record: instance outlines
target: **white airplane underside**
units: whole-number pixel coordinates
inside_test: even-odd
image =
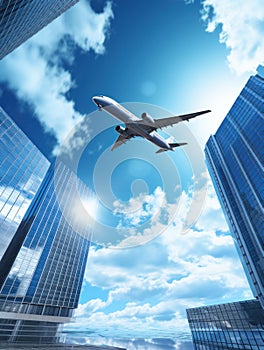
[[[146,139],[160,148],[156,153],[164,152],[170,150],[173,152],[174,148],[187,144],[185,142],[181,143],[176,143],[170,138],[166,140],[155,131],[168,126],[172,126],[180,122],[185,121],[200,115],[211,111],[207,110],[183,115],[159,119],[154,119],[145,112],[141,115],[141,120],[114,100],[105,96],[94,96],[93,100],[100,110],[104,110],[111,115],[125,124],[125,128],[119,125],[114,128],[119,135],[111,149],[112,151],[134,137],[141,137]]]

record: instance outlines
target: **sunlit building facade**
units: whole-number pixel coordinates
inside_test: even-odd
[[[31,202],[38,190],[50,165],[49,162],[38,149],[18,127],[8,115],[4,111],[0,106],[0,238],[0,262],[3,256],[26,212]]]
[[[257,350],[264,349],[264,314],[263,310],[264,304],[264,222],[263,199],[264,195],[263,172],[264,148],[263,144],[264,126],[264,67],[259,65],[256,76],[251,76],[214,136],[210,137],[206,145],[205,152],[209,171],[217,194],[231,231],[235,239],[236,245],[253,293],[256,297],[256,300],[191,309],[187,310],[188,318],[196,350],[205,349],[252,349]]]
[[[1,59],[39,31],[63,13],[69,8],[78,2],[80,0],[59,0],[55,1],[51,0],[0,0],[0,59]]]
[[[74,173],[61,162],[54,166],[49,167],[49,163],[46,159],[1,109],[0,141],[1,163],[1,187],[2,193],[6,193],[1,199],[2,210],[0,218],[2,223],[1,239],[5,237],[0,262],[0,344],[7,342],[38,343],[52,343],[61,341],[61,326],[72,321],[74,310],[77,308],[90,244],[91,227],[84,219],[87,214],[82,200],[89,202],[93,195],[86,185],[80,181]]]
[[[249,300],[238,302],[200,307],[187,310],[187,315],[193,338],[194,346],[196,350],[225,350],[229,349],[238,350],[264,350],[264,312],[258,300]]]
[[[264,308],[264,220],[263,201],[264,197],[263,174],[264,152],[263,140],[264,130],[264,76],[263,67],[259,67],[257,75],[250,78],[221,125],[215,135],[210,137],[205,149],[208,168],[231,231],[236,239],[238,250],[254,293]]]

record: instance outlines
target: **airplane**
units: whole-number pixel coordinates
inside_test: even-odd
[[[159,129],[176,124],[182,121],[188,121],[190,119],[205,113],[211,112],[211,110],[206,110],[198,112],[182,115],[159,119],[154,119],[144,111],[141,115],[141,120],[136,116],[110,97],[99,95],[92,98],[93,102],[98,106],[99,110],[104,110],[111,115],[125,124],[125,128],[119,125],[116,126],[115,130],[119,135],[111,149],[113,150],[125,143],[132,138],[138,136],[146,139],[160,148],[156,153],[159,153],[167,151],[174,151],[174,148],[188,144],[186,142],[178,143],[173,142],[172,137],[166,140],[155,131]]]

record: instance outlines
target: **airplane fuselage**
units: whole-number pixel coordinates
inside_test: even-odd
[[[140,119],[117,102],[109,97],[103,96],[96,96],[92,98],[94,102],[100,109],[104,110],[111,115],[126,125],[126,128],[129,124],[129,132],[133,134],[133,136],[139,136],[146,139],[151,142],[157,146],[161,149],[166,150],[174,150],[165,139],[155,131],[155,130],[149,133],[139,124]]]

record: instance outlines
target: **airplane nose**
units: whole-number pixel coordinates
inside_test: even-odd
[[[92,97],[93,102],[97,105],[98,101],[98,100],[97,96],[93,96],[95,97]]]
[[[103,108],[108,106],[114,103],[114,101],[107,97],[102,95],[100,95],[92,97],[93,102],[100,108]]]
[[[94,96],[92,99],[95,104],[100,108],[101,108],[105,105],[104,96]]]

